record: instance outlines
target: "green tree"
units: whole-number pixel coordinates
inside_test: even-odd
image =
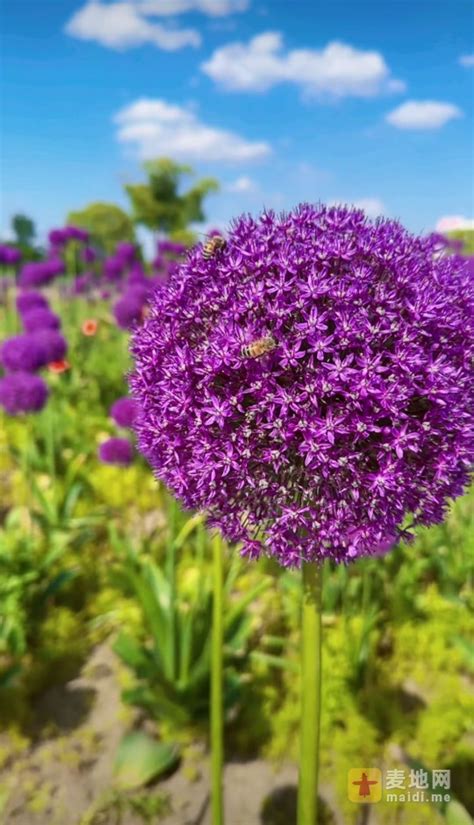
[[[74,225],[89,231],[92,240],[108,254],[112,252],[118,242],[124,241],[135,242],[135,234],[133,224],[128,214],[119,207],[113,204],[104,202],[95,202],[90,204],[83,209],[69,213],[67,217],[68,224]]]
[[[208,194],[219,189],[218,181],[213,178],[203,178],[187,191],[181,192],[181,180],[184,175],[193,175],[193,169],[186,165],[178,164],[167,158],[159,158],[145,163],[143,167],[147,176],[147,183],[126,185],[125,189],[131,201],[133,218],[135,222],[142,225],[155,232],[162,232],[174,237],[183,237],[191,223],[204,221],[203,201]]]
[[[32,247],[36,234],[35,224],[29,217],[23,214],[17,214],[12,217],[11,224],[12,229],[15,234],[15,243],[20,247]]]

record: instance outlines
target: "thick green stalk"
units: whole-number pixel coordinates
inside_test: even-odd
[[[211,694],[211,778],[212,825],[224,825],[222,777],[223,769],[223,544],[220,535],[215,535],[212,540],[213,562],[213,605],[212,628]]]
[[[166,575],[169,585],[170,600],[169,619],[169,632],[167,657],[168,669],[167,677],[173,680],[177,677],[176,634],[176,548],[175,544],[177,520],[177,504],[174,498],[170,495],[168,510],[168,534],[165,565]]]
[[[298,804],[298,825],[316,825],[317,821],[319,758],[321,687],[321,618],[322,566],[315,563],[303,563],[303,593],[301,643],[301,705],[300,728],[300,754]]]

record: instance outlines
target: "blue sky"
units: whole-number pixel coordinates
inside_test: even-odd
[[[398,218],[414,231],[430,230],[446,215],[468,222],[473,216],[473,3],[469,0],[332,0],[328,3],[290,0],[102,0],[5,0],[2,12],[2,193],[0,229],[4,235],[12,213],[23,211],[34,217],[41,233],[62,224],[68,211],[100,199],[126,204],[122,183],[140,180],[140,159],[164,154],[191,163],[198,173],[218,176],[223,190],[207,202],[209,223],[223,225],[234,215],[263,208],[289,209],[301,200],[345,201],[363,204],[370,214],[382,213]]]

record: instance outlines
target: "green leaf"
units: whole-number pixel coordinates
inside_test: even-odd
[[[448,805],[444,813],[444,818],[447,825],[473,825],[473,820],[464,806],[456,800],[452,800]]]
[[[142,732],[133,732],[124,736],[119,745],[114,764],[114,771],[118,784],[123,788],[136,788],[144,785],[176,766],[179,760],[179,750],[175,744],[157,742]]]

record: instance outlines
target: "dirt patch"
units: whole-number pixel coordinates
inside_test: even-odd
[[[52,688],[38,701],[37,712],[38,726],[43,731],[36,743],[14,749],[7,733],[0,738],[0,748],[10,752],[0,773],[0,825],[142,825],[147,822],[165,825],[210,825],[208,759],[198,745],[175,773],[152,787],[132,795],[123,794],[114,787],[113,762],[120,739],[130,727],[131,717],[121,702],[117,660],[107,644],[96,649],[78,678],[61,687]],[[286,765],[277,769],[262,760],[227,763],[224,776],[226,825],[280,825],[285,810],[284,825],[293,825],[295,812],[297,771],[295,765]],[[343,825],[343,819],[337,817],[330,820],[324,819],[325,825]],[[330,801],[330,794],[323,789],[322,795]]]

